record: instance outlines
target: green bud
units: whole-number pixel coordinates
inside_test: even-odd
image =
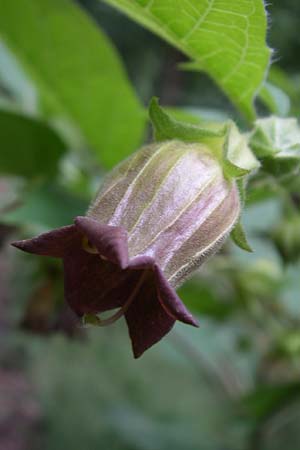
[[[279,178],[294,175],[298,173],[300,165],[300,128],[295,118],[281,118],[273,116],[272,117],[258,120],[256,122],[254,130],[250,138],[250,145],[256,155],[262,162],[263,169],[267,172]]]

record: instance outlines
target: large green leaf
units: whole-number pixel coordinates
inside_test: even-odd
[[[30,177],[44,175],[54,175],[60,158],[64,152],[66,148],[64,143],[54,130],[44,123],[35,119],[24,116],[11,111],[0,111],[0,174],[10,174]]]
[[[267,69],[269,65],[270,51],[265,42],[267,25],[266,14],[262,0],[180,0],[103,0],[116,7],[138,22],[163,38],[190,57],[192,61],[187,66],[194,70],[203,70],[208,73],[248,118],[252,120],[254,116],[253,99],[265,79]]]
[[[20,0],[16,2],[9,0],[0,0],[0,33],[6,44],[17,56],[37,84],[44,100],[55,114],[68,116],[80,129],[92,149],[97,153],[99,160],[108,166],[113,165],[136,148],[140,141],[145,120],[144,113],[128,81],[121,63],[114,49],[108,40],[82,10],[69,0]]]

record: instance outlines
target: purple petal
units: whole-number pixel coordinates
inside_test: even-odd
[[[135,285],[140,272],[136,271],[122,270],[115,264],[104,260],[97,254],[91,254],[82,249],[82,247],[77,247],[70,250],[64,257],[64,273],[65,297],[70,306],[78,315],[99,313],[122,306],[127,300]]]
[[[176,320],[198,327],[199,326],[198,322],[192,315],[185,306],[167,280],[164,275],[162,271],[159,267],[155,262],[153,258],[144,255],[142,256],[138,256],[130,261],[128,267],[132,269],[152,269],[155,274],[155,281],[157,288],[157,292],[159,300],[161,304],[169,315]]]
[[[164,337],[171,329],[174,325],[175,321],[165,310],[161,305],[158,299],[156,288],[155,275],[150,270],[149,275],[141,287],[133,302],[125,315],[133,348],[135,358],[140,357],[144,352],[146,350]],[[137,271],[141,277],[142,272]]]
[[[167,280],[159,267],[156,264],[154,268],[155,274],[158,297],[161,304],[167,313],[174,319],[197,327],[199,326],[198,322],[192,315],[185,306]]]
[[[112,262],[119,265],[123,269],[127,267],[128,263],[127,231],[122,227],[118,227],[101,224],[97,221],[88,217],[77,217],[75,220],[75,224],[81,232],[85,234],[91,243],[96,247],[100,254]]]
[[[71,225],[60,228],[51,231],[40,235],[31,239],[26,240],[22,240],[14,242],[11,245],[20,249],[26,252],[44,256],[58,257],[62,257],[66,251],[73,246],[79,245],[80,239],[80,234],[74,225]]]

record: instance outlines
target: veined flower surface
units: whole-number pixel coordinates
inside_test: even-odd
[[[216,251],[231,229],[240,213],[238,192],[234,181],[227,181],[223,175],[222,168],[206,147],[199,144],[186,144],[175,140],[145,147],[115,169],[108,177],[86,215],[108,225],[125,227],[128,238],[128,250],[130,258],[140,255],[146,255],[154,258],[171,284],[176,287],[210,254]]]
[[[174,290],[212,254],[218,250],[239,218],[240,212],[240,201],[235,179],[225,178],[221,164],[205,145],[172,140],[145,146],[113,170],[107,177],[85,217],[77,217],[73,225],[54,230],[29,240],[14,242],[15,247],[33,253],[63,258],[65,277],[65,297],[72,309],[80,316],[87,316],[90,321],[102,325],[109,324],[124,314],[127,322],[135,356],[139,356],[168,332],[177,320],[197,326],[197,322],[178,297]],[[95,315],[114,308],[121,308],[109,319],[100,319]]]

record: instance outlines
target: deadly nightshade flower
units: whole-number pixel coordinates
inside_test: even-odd
[[[171,330],[176,320],[195,326],[197,322],[176,294],[175,289],[212,254],[218,250],[239,219],[241,206],[240,197],[235,177],[245,175],[249,168],[235,165],[230,156],[234,149],[233,142],[241,147],[241,136],[232,124],[218,131],[173,122],[159,107],[154,99],[150,108],[150,115],[155,126],[157,142],[144,147],[119,165],[109,174],[85,216],[75,218],[74,224],[45,233],[32,239],[15,242],[14,246],[31,253],[62,258],[64,266],[65,297],[71,308],[88,323],[107,325],[124,316],[127,323],[135,357],[139,356]],[[118,308],[108,319],[99,317],[100,313]],[[250,158],[251,164],[257,161]]]

